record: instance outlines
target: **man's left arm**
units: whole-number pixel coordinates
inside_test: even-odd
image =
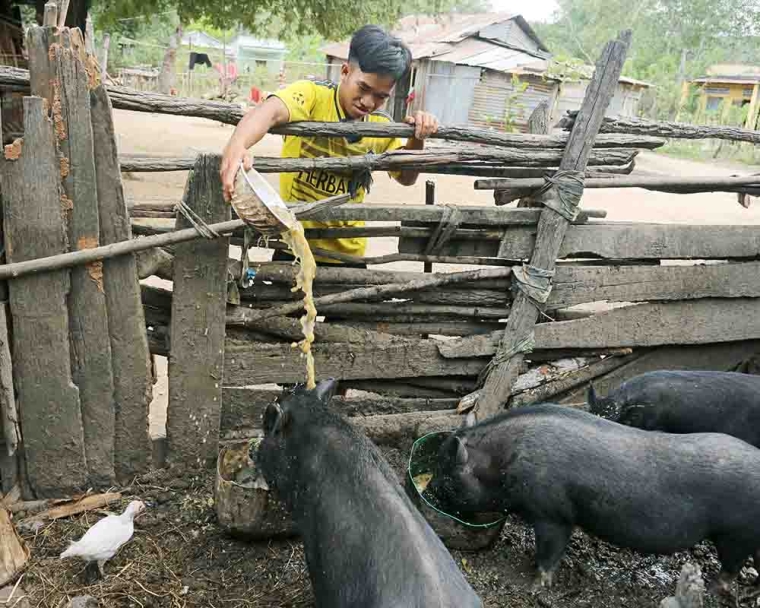
[[[415,133],[413,137],[409,138],[403,149],[410,150],[420,150],[424,149],[424,142],[427,137],[437,132],[439,124],[437,118],[428,112],[418,111],[412,116],[407,116],[403,122],[414,125],[415,129]],[[419,175],[419,170],[403,170],[393,174],[394,178],[401,184],[407,186],[414,185]]]

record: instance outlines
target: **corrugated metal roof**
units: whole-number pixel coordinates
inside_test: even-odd
[[[692,83],[707,84],[754,84],[760,82],[760,75],[729,75],[727,76],[714,76],[698,78],[691,81]]]
[[[477,36],[480,31],[492,25],[508,21],[515,20],[540,47],[546,49],[522,16],[509,13],[482,13],[480,14],[454,14],[437,17],[413,15],[402,18],[399,22],[398,27],[391,32],[409,46],[413,59],[419,59],[437,56],[450,50],[453,45]],[[325,54],[346,60],[349,52],[349,39],[341,42],[329,44],[322,49]]]
[[[517,67],[534,66],[538,72],[544,70],[549,66],[546,60],[537,58],[533,55],[517,50],[474,38],[469,38],[451,47],[451,50],[435,56],[435,61],[444,61],[462,65],[486,68],[501,72],[511,71]]]

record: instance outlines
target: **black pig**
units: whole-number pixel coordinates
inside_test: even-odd
[[[591,412],[622,424],[643,429],[677,433],[719,432],[729,434],[760,448],[760,377],[741,373],[712,371],[674,371],[663,370],[645,373],[628,380],[605,398],[597,397],[592,385],[588,392],[588,400]]]
[[[264,413],[265,436],[256,453],[255,460],[266,481],[291,511],[297,528],[303,539],[307,564],[318,607],[333,608],[349,607],[376,608],[406,607],[425,608],[480,608],[483,604],[467,582],[443,544],[405,494],[393,470],[376,447],[342,418],[326,408],[337,385],[335,381],[323,381],[312,392],[299,386],[279,404],[271,404]]]
[[[575,526],[613,544],[652,554],[669,554],[687,549],[707,538],[716,545],[723,568],[713,588],[727,589],[749,555],[760,558],[760,522],[756,514],[760,500],[760,450],[728,435],[713,433],[682,435],[648,432],[614,423],[589,413],[555,405],[545,404],[516,409],[455,432],[440,447],[437,466],[427,492],[446,512],[468,513],[502,511],[514,512],[534,527],[538,573],[536,585],[549,586]]]

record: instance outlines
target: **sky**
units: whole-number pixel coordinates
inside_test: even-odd
[[[490,0],[494,11],[520,14],[528,21],[548,21],[551,17],[553,12],[557,7],[556,0]]]

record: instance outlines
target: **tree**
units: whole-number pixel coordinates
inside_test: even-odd
[[[760,0],[625,0],[558,0],[559,7],[554,23],[536,25],[537,32],[554,53],[580,58],[592,64],[607,40],[614,38],[620,29],[629,28],[633,30],[633,40],[624,71],[625,75],[651,82],[656,86],[648,108],[651,117],[673,119],[678,111],[683,80],[702,75],[707,66],[713,63],[728,61],[738,62],[753,55],[746,48],[758,49],[754,40],[760,20]]]

